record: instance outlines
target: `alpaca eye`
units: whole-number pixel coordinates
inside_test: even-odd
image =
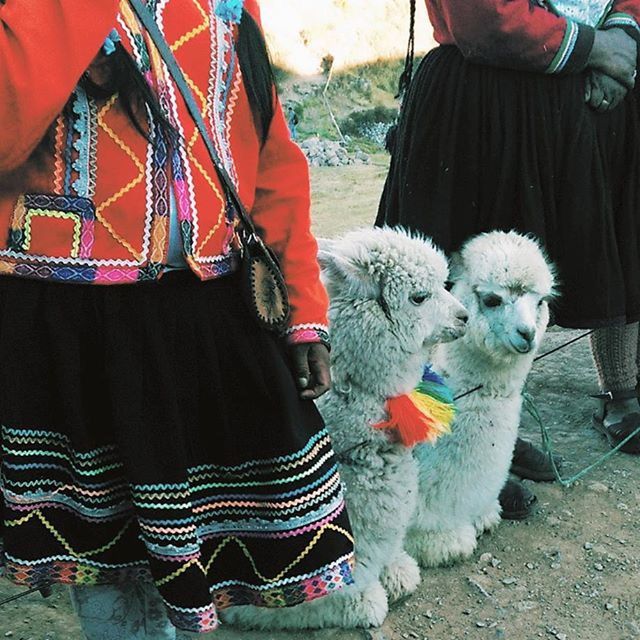
[[[482,301],[485,306],[489,308],[494,308],[500,306],[503,302],[501,297],[496,295],[487,295],[482,298]]]
[[[411,294],[410,299],[411,303],[417,306],[418,306],[424,303],[430,297],[428,293],[424,292],[419,292],[421,293]]]

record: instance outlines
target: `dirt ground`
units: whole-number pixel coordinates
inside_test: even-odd
[[[531,485],[539,498],[537,514],[524,523],[503,523],[493,535],[482,538],[475,558],[451,568],[424,571],[422,585],[414,596],[394,609],[382,629],[347,631],[331,630],[308,633],[250,633],[224,629],[210,636],[223,640],[487,640],[492,639],[624,640],[640,637],[640,461],[620,453],[567,490],[556,484]],[[528,387],[548,428],[556,450],[566,458],[565,476],[572,475],[608,451],[606,444],[589,426],[593,405],[587,394],[596,387],[588,340],[584,339],[536,364]],[[315,228],[319,235],[334,235],[361,224],[372,223],[386,167],[383,155],[371,165],[316,169],[313,173]],[[46,601],[35,594],[0,610],[0,637],[28,640],[81,640],[63,588]],[[544,351],[582,333],[551,328],[546,337]],[[525,415],[522,432],[538,441],[537,426]],[[18,590],[5,583],[0,583],[0,599]]]

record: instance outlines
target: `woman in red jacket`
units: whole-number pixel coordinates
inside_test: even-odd
[[[291,139],[276,96],[255,0],[203,0],[148,2],[193,91],[218,153],[262,236],[279,256],[291,299],[291,325],[281,338],[260,328],[239,294],[237,218],[199,132],[154,45],[125,0],[42,0],[37,3],[6,0],[0,4],[0,299],[0,487],[4,501],[4,549],[0,557],[5,576],[17,583],[35,585],[53,582],[69,583],[88,638],[175,638],[176,628],[202,633],[217,627],[217,609],[244,604],[281,607],[316,598],[351,581],[352,541],[335,460],[325,428],[312,400],[329,388],[327,298],[319,279],[315,241],[309,230],[309,186],[306,160]]]
[[[636,390],[638,379],[638,321],[640,317],[640,123],[635,85],[640,13],[640,0],[538,0],[425,0],[439,46],[424,58],[411,83],[403,105],[394,153],[379,212],[378,223],[401,224],[423,231],[447,251],[455,251],[467,237],[484,230],[513,228],[539,236],[557,265],[562,284],[555,319],[563,327],[595,329],[592,345],[603,391],[602,408],[593,423],[614,443],[619,443],[640,426],[640,412]],[[622,449],[629,453],[640,454],[640,436],[633,437]],[[411,77],[410,55],[403,80]],[[513,486],[517,500],[515,511],[524,506]],[[537,458],[529,448],[523,456]]]

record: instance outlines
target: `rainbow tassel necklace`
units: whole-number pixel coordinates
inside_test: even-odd
[[[396,431],[399,441],[407,447],[412,447],[421,442],[427,441],[433,443],[442,435],[450,432],[452,422],[456,412],[452,393],[440,376],[432,370],[430,366],[426,365],[420,383],[411,393],[388,399],[384,405],[389,418],[372,426],[377,429],[392,429]]]

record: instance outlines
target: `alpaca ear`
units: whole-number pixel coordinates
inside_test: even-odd
[[[317,259],[320,265],[321,269],[329,269],[336,255],[335,249],[337,242],[327,238],[317,238],[318,250],[317,255]]]
[[[318,261],[321,267],[323,275],[326,281],[345,289],[349,290],[350,294],[359,297],[377,298],[380,294],[380,285],[369,272],[368,264],[364,262],[356,255],[346,255],[337,241],[318,239]]]

